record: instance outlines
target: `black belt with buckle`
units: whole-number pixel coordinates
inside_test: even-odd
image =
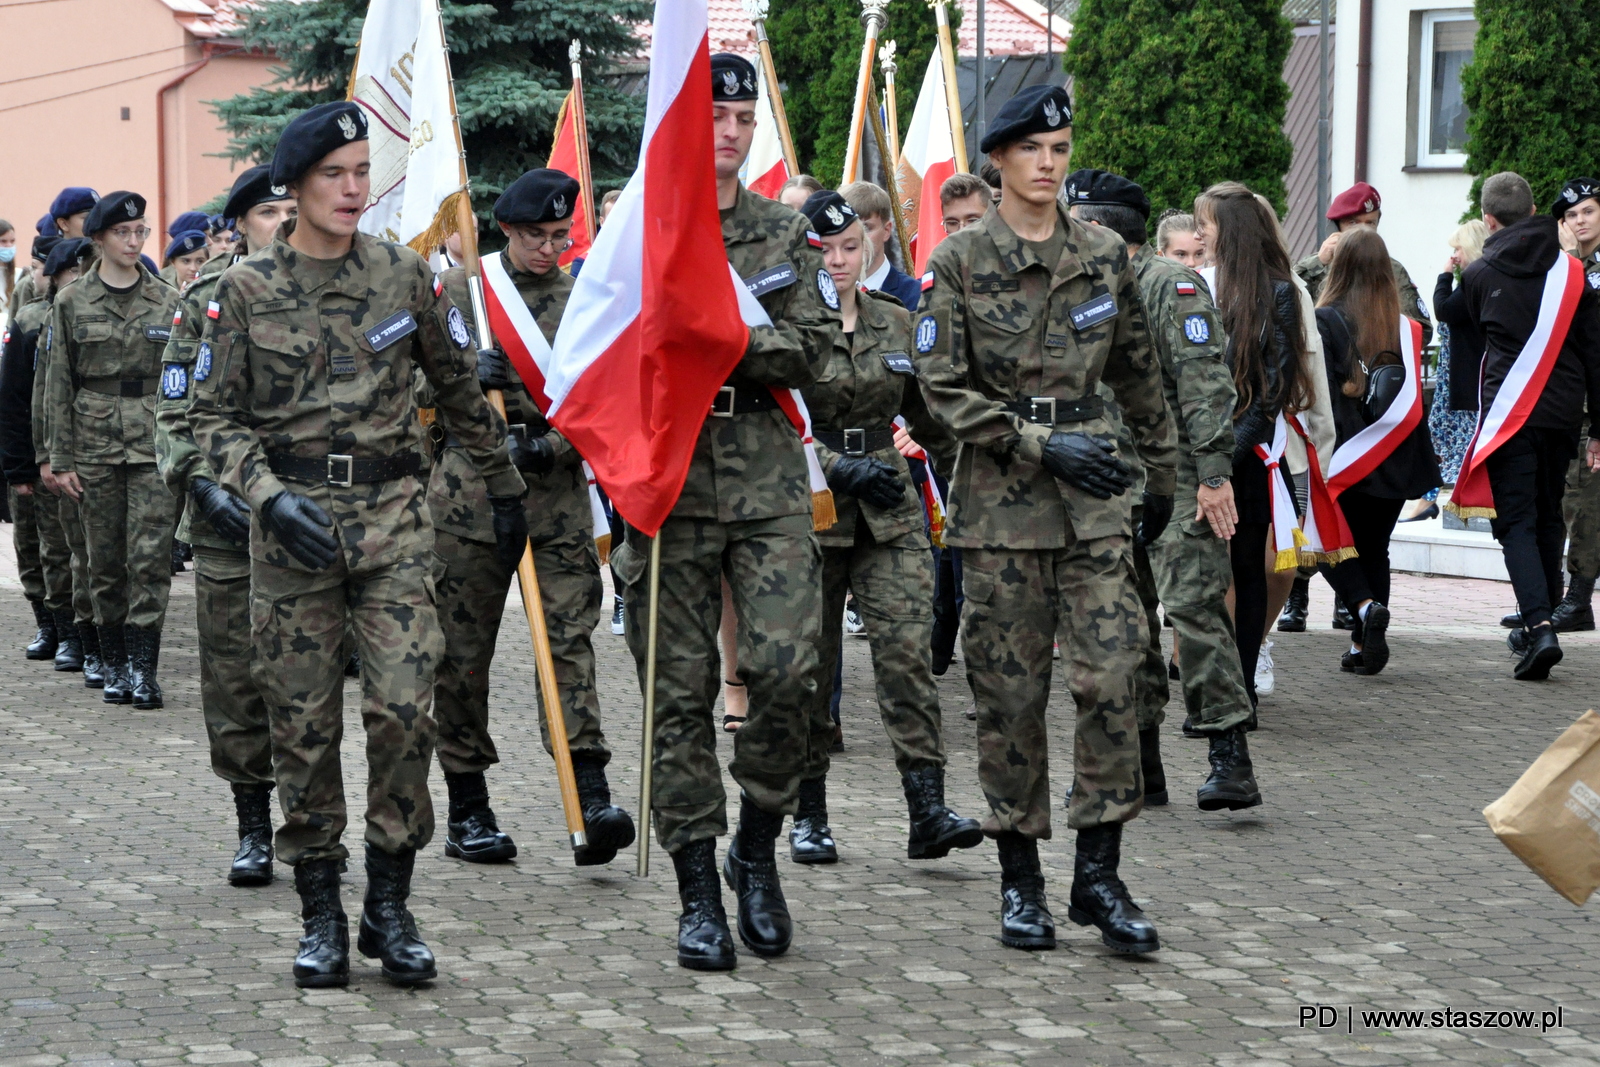
[[[114,377],[95,377],[93,378],[76,378],[77,388],[107,395],[126,397],[139,397],[155,394],[160,378],[136,379],[125,379]]]
[[[894,446],[894,429],[878,429],[853,428],[840,431],[813,430],[814,440],[832,451],[847,456],[862,456]]]
[[[713,399],[710,415],[714,417],[726,417],[775,410],[781,407],[769,388],[763,386],[739,387],[724,385]]]
[[[1065,423],[1087,421],[1104,415],[1104,402],[1100,396],[1094,394],[1077,399],[1065,400],[1045,396],[1031,397],[1024,400],[1003,402],[1006,408],[1032,423],[1049,426]]]
[[[422,466],[421,455],[412,452],[373,458],[331,454],[322,458],[304,457],[282,452],[269,452],[267,456],[270,470],[278,476],[305,483],[322,483],[332,486],[341,487],[390,481],[420,473]]]

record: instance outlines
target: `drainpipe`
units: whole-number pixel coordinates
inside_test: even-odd
[[[158,165],[158,244],[163,241],[168,220],[167,197],[166,134],[165,108],[164,103],[167,92],[183,83],[209,63],[216,53],[214,43],[202,43],[202,58],[170,81],[159,87],[156,96],[156,105]],[[237,50],[237,46],[232,46],[227,51]]]
[[[1354,182],[1363,182],[1368,180],[1368,159],[1373,10],[1372,0],[1360,0],[1358,52],[1356,72],[1355,138],[1354,145]]]

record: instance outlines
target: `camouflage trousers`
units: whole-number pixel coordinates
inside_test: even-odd
[[[39,533],[35,502],[36,495],[44,491],[38,483],[33,483],[34,492],[27,495],[18,494],[14,485],[8,486],[9,504],[13,527],[13,545],[21,583],[27,599],[43,601],[47,595],[41,561]]]
[[[1161,725],[1165,720],[1165,707],[1170,698],[1167,664],[1161,645],[1162,625],[1159,610],[1159,599],[1148,553],[1145,548],[1134,544],[1131,548],[1136,590],[1145,617],[1149,638],[1135,676],[1135,702],[1137,723],[1141,732]],[[1138,530],[1140,508],[1134,507],[1133,529]]]
[[[85,536],[80,505],[67,496],[36,492],[35,510],[39,531],[41,561],[45,576],[46,606],[54,610],[72,610],[77,624],[92,624],[94,616]]]
[[[126,625],[160,629],[164,622],[171,582],[171,550],[175,530],[173,498],[154,463],[116,465],[81,463],[77,472],[84,488],[82,504],[96,625]]]
[[[513,576],[498,563],[495,546],[466,539],[440,529],[436,534],[433,574],[438,596],[438,613],[445,649],[437,671],[434,698],[439,763],[446,773],[481,772],[500,761],[488,727],[489,673]],[[534,547],[534,558],[570,750],[590,754],[604,764],[610,757],[601,726],[592,636],[600,618],[602,589],[597,552],[590,532],[582,531]],[[526,617],[516,609],[506,639],[514,645],[527,640]],[[550,751],[548,724],[542,705],[536,711],[546,752]]]
[[[1253,711],[1241,663],[1232,615],[1225,601],[1232,574],[1228,543],[1214,535],[1205,519],[1196,519],[1195,495],[1185,488],[1178,491],[1172,521],[1149,550],[1157,595],[1173,625],[1186,713],[1203,733],[1223,732],[1246,722]]]
[[[251,627],[250,575],[251,561],[247,551],[195,545],[196,626],[200,656],[200,685],[202,710],[214,774],[228,782],[249,785],[274,783],[271,736],[266,702],[252,674],[253,649]]]
[[[433,838],[434,812],[427,784],[435,737],[430,709],[435,668],[444,648],[437,621],[429,558],[425,555],[351,573],[341,558],[325,571],[311,574],[252,559],[250,598],[255,680],[270,712],[274,772],[284,821],[276,836],[277,855],[285,864],[349,856],[341,838],[347,821],[340,755],[343,732],[343,644],[347,620],[352,623],[361,658],[362,719],[368,772],[365,840],[387,853],[422,848]]]
[[[992,809],[982,828],[989,837],[1011,830],[1032,838],[1049,838],[1051,801],[1046,713],[1050,693],[1053,641],[1058,639],[1068,684],[1075,702],[1074,781],[1067,823],[1072,830],[1132,820],[1144,806],[1135,705],[1135,675],[1149,640],[1133,577],[1127,536],[1083,539],[1066,548],[1041,550],[962,549],[964,579],[963,650],[976,707],[980,784]]]
[[[944,765],[941,707],[931,669],[934,567],[929,540],[920,532],[905,535],[888,544],[876,543],[863,523],[853,547],[822,547],[823,595],[815,696],[810,715],[809,758],[804,777],[811,780],[827,774],[834,727],[830,706],[842,635],[841,620],[847,593],[853,591],[870,646],[880,716],[900,773]]]
[[[1600,473],[1591,472],[1586,461],[1587,439],[1579,443],[1578,457],[1572,461],[1567,474],[1563,505],[1569,540],[1566,563],[1569,574],[1590,579],[1600,577]]]
[[[738,622],[739,679],[747,685],[750,717],[734,736],[730,772],[745,794],[763,811],[793,814],[804,769],[809,765],[807,719],[817,700],[818,638],[822,615],[821,555],[808,515],[728,523],[707,519],[669,518],[659,533],[661,539],[652,804],[656,836],[668,853],[727,832],[726,799],[716,747],[720,729],[713,719],[713,707],[722,683],[717,639],[721,620],[723,575],[727,577]],[[613,551],[612,562],[623,589],[628,644],[636,660],[642,692],[646,664],[650,539],[629,527],[624,545]]]

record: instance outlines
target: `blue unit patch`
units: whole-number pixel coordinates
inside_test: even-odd
[[[167,399],[176,400],[184,398],[188,391],[188,372],[183,364],[169,363],[164,366],[161,378],[162,395]]]
[[[212,365],[212,350],[209,344],[202,342],[198,349],[194,367],[194,380],[199,383],[208,379]]]
[[[1183,327],[1186,338],[1193,344],[1204,344],[1210,341],[1211,334],[1209,322],[1205,315],[1198,314],[1188,315],[1184,320]]]
[[[916,347],[919,353],[927,353],[931,351],[937,341],[938,329],[934,316],[924,316],[919,322],[916,329],[915,338]]]

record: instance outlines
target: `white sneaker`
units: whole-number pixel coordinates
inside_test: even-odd
[[[845,632],[851,635],[860,635],[864,633],[865,626],[852,598],[846,605],[844,620]]]
[[[1264,642],[1261,648],[1255,673],[1255,687],[1258,695],[1269,695],[1275,690],[1275,682],[1274,665],[1271,653],[1274,643],[1269,640]]]
[[[621,636],[625,635],[625,612],[623,597],[617,596],[614,601],[614,610],[611,622],[611,631],[614,635]]]

